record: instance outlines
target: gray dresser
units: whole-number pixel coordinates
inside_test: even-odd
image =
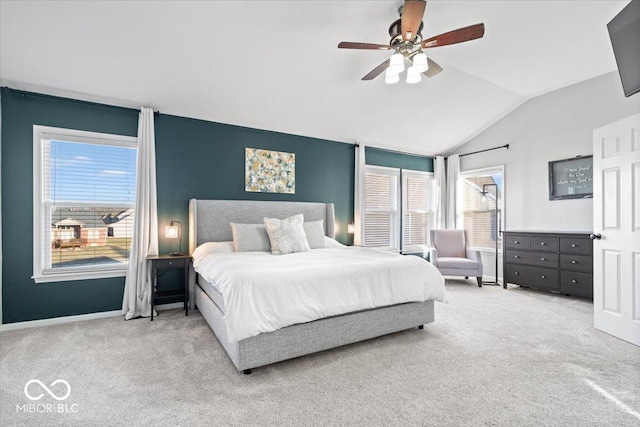
[[[504,269],[504,288],[507,283],[583,297],[593,298],[593,259],[592,242],[587,232],[569,233],[518,231],[504,231],[503,236],[504,251],[503,255]]]

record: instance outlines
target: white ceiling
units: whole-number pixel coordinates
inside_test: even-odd
[[[0,1],[0,74],[3,84],[102,101],[124,100],[125,105],[150,106],[164,113],[346,142],[357,142],[426,154],[444,153],[472,137],[529,98],[616,70],[606,25],[629,1],[429,1],[426,8],[424,38],[481,21],[486,25],[484,39],[428,50],[427,54],[445,69],[436,77],[414,84],[385,85],[383,76],[366,83],[359,79],[389,56],[386,51],[337,50],[339,41],[388,43],[388,26],[398,17],[397,10],[402,1],[224,1],[201,2],[23,2]]]

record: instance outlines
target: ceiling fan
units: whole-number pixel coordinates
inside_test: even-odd
[[[422,21],[427,1],[421,0],[405,0],[404,4],[398,10],[400,18],[391,24],[389,31],[391,39],[388,45],[368,43],[348,42],[340,42],[337,48],[350,49],[375,50],[393,50],[394,54],[387,60],[363,77],[362,80],[372,80],[386,70],[385,82],[392,84],[399,81],[399,74],[404,71],[405,61],[409,61],[413,64],[407,69],[407,83],[418,83],[421,79],[421,72],[428,77],[432,77],[443,71],[441,67],[429,58],[422,50],[442,46],[460,43],[480,38],[484,36],[484,24],[480,23],[448,32],[423,40],[421,32],[424,26]]]

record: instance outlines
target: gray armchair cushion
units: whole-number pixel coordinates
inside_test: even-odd
[[[432,245],[437,248],[439,257],[455,257],[464,258],[467,256],[466,251],[466,245],[464,231],[462,230],[434,230],[433,235],[433,240]]]
[[[477,269],[478,265],[478,261],[466,258],[448,257],[438,257],[438,268],[447,269],[457,269],[472,270]]]

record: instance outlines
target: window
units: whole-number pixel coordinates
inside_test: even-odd
[[[432,227],[432,223],[434,216],[432,198],[435,192],[434,188],[435,184],[432,173],[414,171],[406,170],[402,170],[402,252],[420,251],[424,250],[428,245],[429,231]]]
[[[462,209],[458,213],[458,227],[467,229],[471,247],[482,250],[495,250],[496,239],[501,247],[501,238],[500,231],[504,228],[503,217],[504,196],[503,187],[503,166],[460,172],[459,195],[459,205]],[[498,228],[496,231],[496,214],[498,222]],[[483,198],[483,187],[487,193]]]
[[[121,276],[126,274],[133,230],[133,212],[135,200],[137,151],[136,138],[39,126],[34,126],[34,278],[36,282],[43,282]]]
[[[364,245],[368,247],[375,247],[387,250],[399,251],[399,184],[400,174],[398,169],[375,166],[365,166],[365,205],[364,228]]]

